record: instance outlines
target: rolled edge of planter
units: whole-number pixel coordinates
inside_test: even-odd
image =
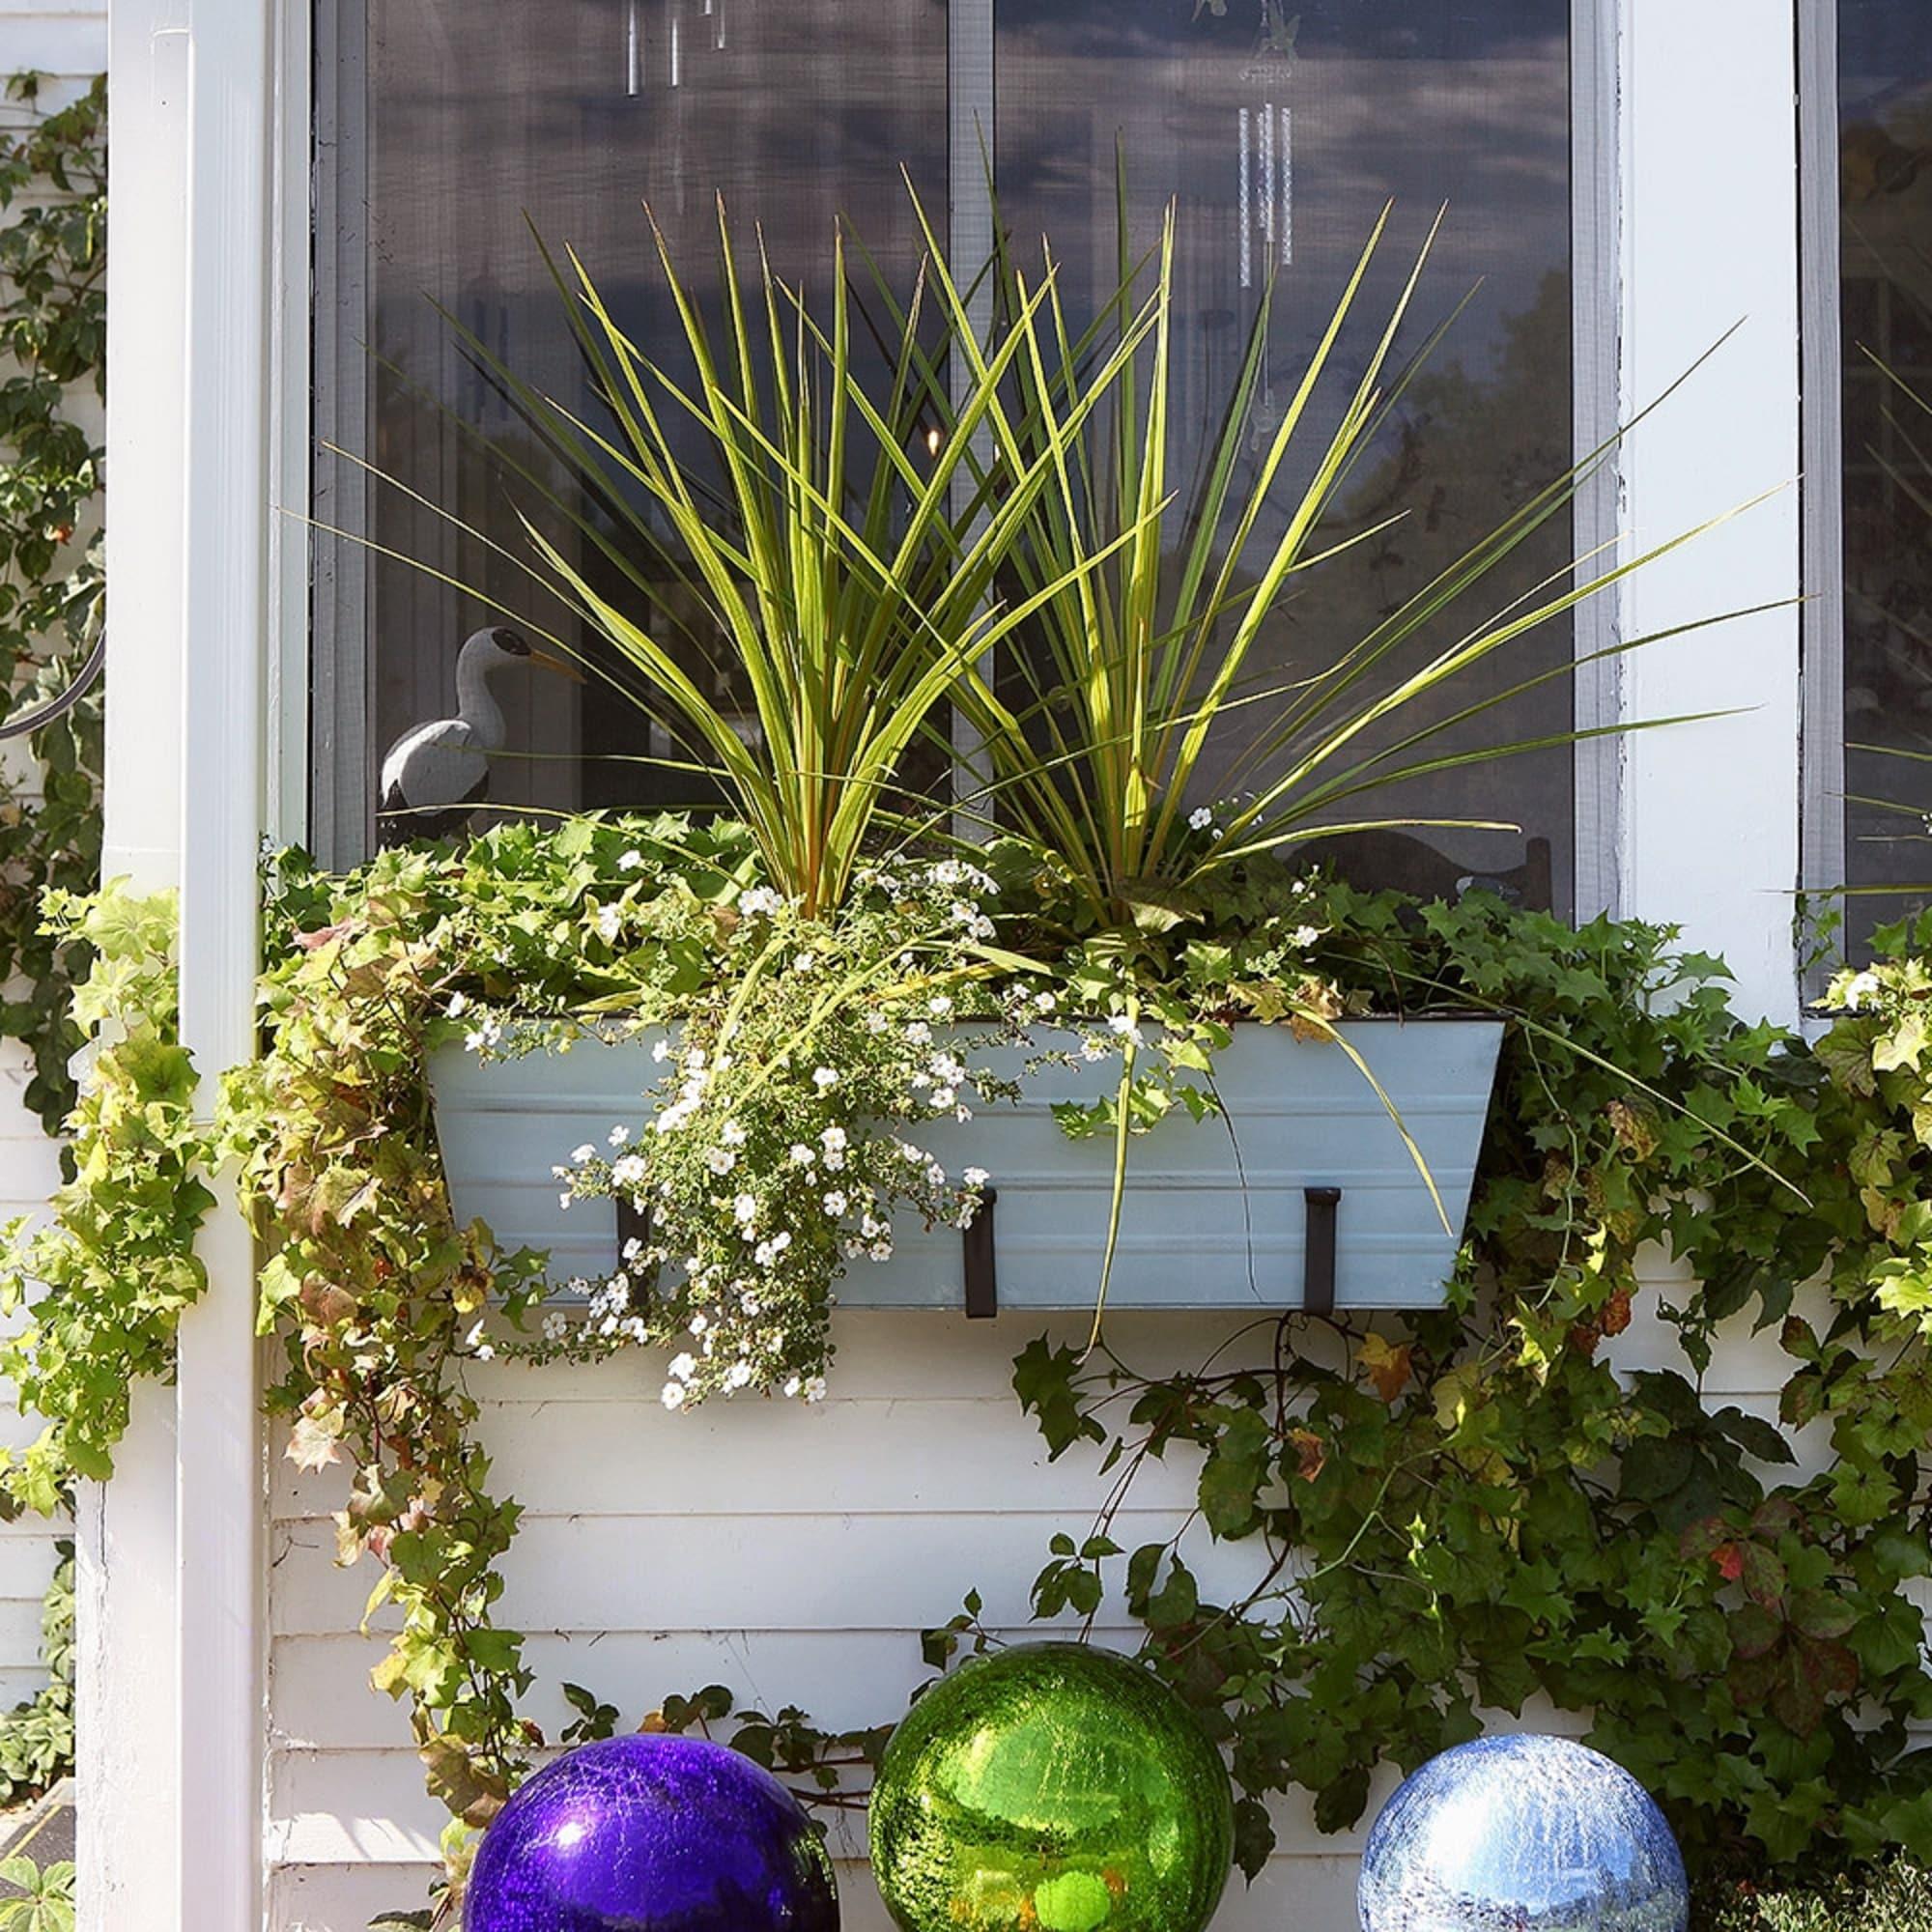
[[[1133,1142],[1109,1305],[1144,1309],[1297,1308],[1303,1301],[1309,1189],[1337,1189],[1335,1306],[1363,1310],[1440,1307],[1465,1217],[1496,1071],[1503,1023],[1485,1017],[1348,1020],[1339,1029],[1379,1081],[1420,1151],[1442,1205],[1441,1215],[1390,1114],[1346,1051],[1329,1042],[1297,1040],[1286,1027],[1243,1023],[1215,1067],[1227,1118],[1172,1119]],[[548,1249],[553,1282],[598,1281],[615,1268],[618,1246],[614,1203],[561,1204],[554,1170],[583,1142],[602,1145],[616,1122],[638,1129],[650,1114],[645,1097],[665,1069],[651,1059],[652,1034],[613,1042],[583,1038],[564,1052],[485,1063],[453,1044],[433,1055],[430,1074],[453,1207],[460,1222],[481,1217],[504,1246]],[[1047,1067],[1030,1079],[1022,1102],[982,1107],[969,1123],[930,1123],[907,1132],[953,1173],[980,1166],[998,1190],[996,1246],[1000,1308],[1037,1311],[1091,1307],[1096,1288],[1112,1188],[1112,1143],[1066,1140],[1050,1113],[1053,1102],[1110,1094],[1117,1070]],[[900,1221],[891,1262],[855,1261],[836,1291],[841,1307],[961,1309],[966,1293],[961,1235]]]

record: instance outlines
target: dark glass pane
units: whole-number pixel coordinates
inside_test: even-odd
[[[946,213],[946,0],[366,0],[366,84],[337,110],[342,126],[323,129],[322,164],[367,168],[367,331],[318,370],[318,383],[370,387],[364,449],[378,468],[509,551],[500,556],[389,487],[370,489],[365,528],[375,540],[553,626],[558,615],[518,567],[526,552],[511,500],[531,497],[483,455],[472,431],[544,469],[510,407],[468,362],[444,310],[527,383],[578,412],[590,405],[561,303],[531,236],[577,249],[635,343],[675,364],[682,337],[655,258],[644,204],[664,229],[681,275],[706,302],[717,290],[717,197],[724,195],[745,256],[761,227],[779,272],[823,286],[837,217],[846,215],[887,270],[909,286],[922,250],[900,170],[909,168],[939,222]],[[631,760],[674,753],[630,702],[609,689],[513,668],[496,681],[508,735],[490,776],[493,803],[542,808],[660,803],[691,797],[691,778]],[[498,619],[483,601],[393,561],[369,563],[366,607],[322,613],[340,635],[365,628],[371,663],[370,789],[384,750],[411,727],[456,711],[455,662],[467,635]],[[581,535],[569,547],[588,572],[600,562]]]
[[[998,159],[1002,212],[1018,236],[1050,235],[1072,300],[1088,307],[1116,278],[1116,152],[1124,155],[1136,235],[1151,241],[1170,197],[1178,203],[1176,422],[1188,428],[1177,473],[1192,481],[1233,384],[1266,276],[1278,275],[1273,339],[1246,446],[1250,476],[1384,203],[1398,204],[1391,236],[1307,437],[1309,464],[1338,418],[1439,206],[1449,211],[1406,349],[1482,283],[1341,496],[1330,535],[1338,542],[1406,510],[1406,519],[1351,554],[1312,571],[1270,627],[1257,688],[1275,690],[1325,665],[1573,463],[1569,9],[1541,0],[1002,0],[998,10]],[[1573,871],[1574,755],[1565,748],[1435,776],[1356,801],[1347,815],[1520,821],[1521,834],[1452,829],[1379,833],[1321,848],[1369,879],[1450,894],[1469,874],[1504,878],[1530,903],[1569,905]],[[1385,674],[1392,679],[1573,560],[1571,524],[1561,517]],[[1570,659],[1573,628],[1554,622],[1404,718],[1398,736]],[[1569,729],[1574,716],[1570,678],[1563,677],[1431,745],[1430,755]],[[1232,732],[1222,749],[1221,788],[1262,780]],[[1277,514],[1285,518],[1307,469],[1276,485]]]
[[[1932,706],[1932,13],[1915,0],[1840,0],[1838,14],[1845,620],[1844,624],[1847,877],[1855,886],[1914,886],[1932,880],[1932,846],[1922,820],[1931,806]],[[1858,895],[1848,901],[1848,941],[1862,951],[1872,927],[1926,901],[1924,892]]]

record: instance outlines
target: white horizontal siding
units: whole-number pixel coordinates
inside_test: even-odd
[[[106,7],[98,0],[0,0],[0,73],[11,74],[28,71],[65,79],[87,79],[103,71],[106,64]]]
[[[987,1622],[1011,1636],[1028,1634],[1028,1590],[1056,1529],[1083,1535],[1106,1488],[1089,1444],[1052,1463],[1010,1391],[1011,1356],[1042,1328],[1075,1342],[1084,1324],[1015,1317],[980,1324],[950,1315],[873,1312],[841,1315],[833,1397],[817,1408],[753,1401],[668,1416],[656,1401],[660,1364],[641,1352],[592,1369],[483,1367],[471,1376],[498,1488],[527,1511],[507,1574],[503,1620],[532,1634],[527,1657],[540,1681],[527,1713],[554,1734],[565,1719],[560,1684],[583,1683],[634,1723],[667,1695],[720,1681],[765,1709],[794,1701],[837,1728],[891,1720],[925,1675],[916,1633],[950,1618],[969,1588],[982,1592]],[[283,1463],[273,1485],[270,1856],[273,1932],[359,1932],[376,1909],[421,1902],[443,1817],[424,1791],[404,1710],[367,1688],[383,1640],[357,1632],[376,1568],[337,1569],[330,1520],[340,1477],[299,1475]],[[1280,1851],[1255,1887],[1233,1886],[1215,1932],[1325,1932],[1350,1923],[1359,1833],[1321,1837],[1303,1794],[1276,1805]],[[1244,1324],[1237,1318],[1142,1314],[1110,1322],[1111,1344],[1139,1366],[1196,1364]],[[1710,1395],[1774,1417],[1785,1365],[1775,1339],[1737,1326],[1706,1381]],[[1124,1547],[1173,1534],[1191,1509],[1196,1464],[1183,1453],[1146,1469],[1113,1533]],[[836,1831],[848,1928],[886,1932],[848,1818]],[[1186,1548],[1208,1594],[1239,1587],[1254,1552],[1212,1545],[1196,1526]],[[1683,1367],[1672,1333],[1648,1311],[1617,1345],[1622,1367]],[[1660,1261],[1647,1303],[1681,1293],[1683,1283]],[[1577,1717],[1542,1712],[1541,1727],[1580,1729]],[[1368,1816],[1395,1782],[1385,1772]]]

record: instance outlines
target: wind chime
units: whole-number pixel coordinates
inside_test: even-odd
[[[1293,267],[1294,241],[1294,111],[1288,98],[1297,60],[1296,45],[1302,16],[1286,14],[1281,0],[1264,0],[1254,54],[1241,71],[1241,84],[1262,98],[1242,102],[1237,109],[1238,187],[1236,211],[1239,287],[1250,292],[1279,269]],[[1258,449],[1273,436],[1284,415],[1274,398],[1270,373],[1264,359],[1262,389],[1255,403],[1251,440]]]

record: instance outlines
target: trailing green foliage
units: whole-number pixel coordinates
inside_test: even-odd
[[[213,1197],[202,1177],[214,1150],[194,1110],[195,1073],[178,1035],[173,895],[140,895],[115,889],[88,900],[59,892],[47,896],[48,936],[85,948],[94,964],[74,995],[73,1015],[81,1036],[95,1047],[85,1090],[68,1123],[77,1172],[54,1195],[55,1225],[30,1235],[25,1215],[10,1224],[0,1254],[0,1314],[30,1313],[23,1326],[0,1345],[0,1373],[14,1380],[23,1409],[43,1418],[43,1434],[23,1451],[0,1450],[0,1484],[14,1507],[50,1514],[75,1477],[101,1479],[112,1473],[114,1448],[126,1430],[133,1385],[170,1375],[179,1316],[203,1293],[206,1273],[192,1249]]]
[[[0,1898],[0,1932],[74,1932],[76,1914],[74,1891],[75,1865],[64,1860],[38,1867],[31,1858],[21,1856],[0,1861],[0,1883],[14,1888],[17,1895]]]
[[[1188,1696],[1232,1752],[1248,1869],[1267,1852],[1269,1796],[1302,1786],[1329,1830],[1357,1818],[1378,1764],[1411,1765],[1533,1698],[1586,1716],[1591,1737],[1660,1794],[1698,1872],[1729,1879],[1836,1869],[1932,1848],[1932,1755],[1913,1741],[1932,1698],[1915,1583],[1932,1572],[1920,1451],[1932,1419],[1932,925],[1887,934],[1888,958],[1833,989],[1841,1013],[1818,1044],[1730,1015],[1717,961],[1676,954],[1668,930],[1598,922],[1578,931],[1488,897],[1426,906],[1256,869],[1233,876],[1196,932],[1149,938],[1134,960],[1065,938],[1065,911],[993,852],[998,933],[954,990],[1044,986],[1087,1013],[1129,996],[1150,1049],[1123,1092],[1125,1130],[1179,1134],[1191,1063],[1243,1021],[1473,1006],[1508,1016],[1503,1065],[1463,1258],[1444,1312],[1332,1322],[1272,1317],[1187,1375],[1032,1344],[1016,1363],[1016,1390],[1057,1455],[1086,1440],[1107,1453],[1091,1532],[1057,1543],[1035,1585],[1038,1612],[1093,1616],[1113,1597],[1146,1629],[1146,1661]],[[705,978],[730,938],[770,919],[742,829],[591,821],[495,832],[464,854],[387,853],[348,883],[283,867],[270,899],[264,1057],[228,1094],[223,1129],[268,1248],[262,1316],[286,1341],[273,1405],[298,1462],[348,1469],[340,1553],[383,1563],[375,1596],[403,1613],[380,1683],[411,1703],[432,1781],[458,1818],[453,1867],[542,1741],[518,1710],[529,1683],[521,1635],[496,1621],[518,1509],[494,1493],[466,1371],[488,1353],[591,1354],[636,1340],[571,1317],[565,1339],[533,1335],[539,1264],[449,1218],[423,1066],[436,1042],[524,1019],[542,1032],[675,1007],[680,977]],[[194,1282],[134,1315],[138,1347],[96,1378],[80,1372],[107,1331],[125,1352],[127,1281],[149,1287],[184,1256],[204,1205],[168,1022],[163,907],[106,898],[82,923],[101,954],[86,1008],[169,1069],[141,1101],[112,1045],[83,1114],[83,1178],[35,1265],[61,1283],[61,1331],[21,1348],[22,1385],[53,1406],[56,1437],[105,1455],[132,1375],[165,1367],[166,1332]],[[720,1726],[815,1792],[846,1802],[883,1729],[824,1738],[799,1711],[748,1712],[716,1687],[664,1702],[652,1723]],[[1186,1543],[1119,1548],[1112,1533],[1138,1469],[1161,1455],[1199,1468],[1194,1533],[1253,1546],[1255,1587],[1235,1603],[1206,1602]],[[1746,1321],[1786,1360],[1780,1423],[1704,1390],[1720,1323]],[[909,986],[930,998],[917,905],[867,915],[901,922],[912,956],[852,998],[901,1026]],[[927,1639],[931,1662],[988,1639],[972,1605]],[[572,1740],[639,1719],[577,1688]],[[111,1217],[134,1163],[175,1178]],[[1634,1371],[1615,1373],[1616,1338],[1642,1323]]]
[[[0,126],[0,351],[10,366],[0,381],[0,720],[62,692],[80,665],[102,613],[101,454],[86,412],[105,395],[105,82],[98,81],[73,104],[50,113],[40,108],[40,77],[20,74],[6,84],[13,111]],[[29,736],[34,777],[0,788],[0,981],[21,983],[0,1006],[0,1036],[29,1046],[36,1066],[24,1097],[55,1134],[76,1097],[69,1062],[80,1041],[70,1012],[74,979],[86,966],[85,948],[41,924],[41,898],[46,890],[90,891],[98,884],[100,842],[101,703],[98,688],[68,715]]]
[[[40,1660],[49,1681],[38,1694],[0,1718],[0,1807],[44,1792],[71,1771],[73,1765],[75,1652],[73,1550],[71,1541],[58,1544],[58,1563],[43,1605]]]

